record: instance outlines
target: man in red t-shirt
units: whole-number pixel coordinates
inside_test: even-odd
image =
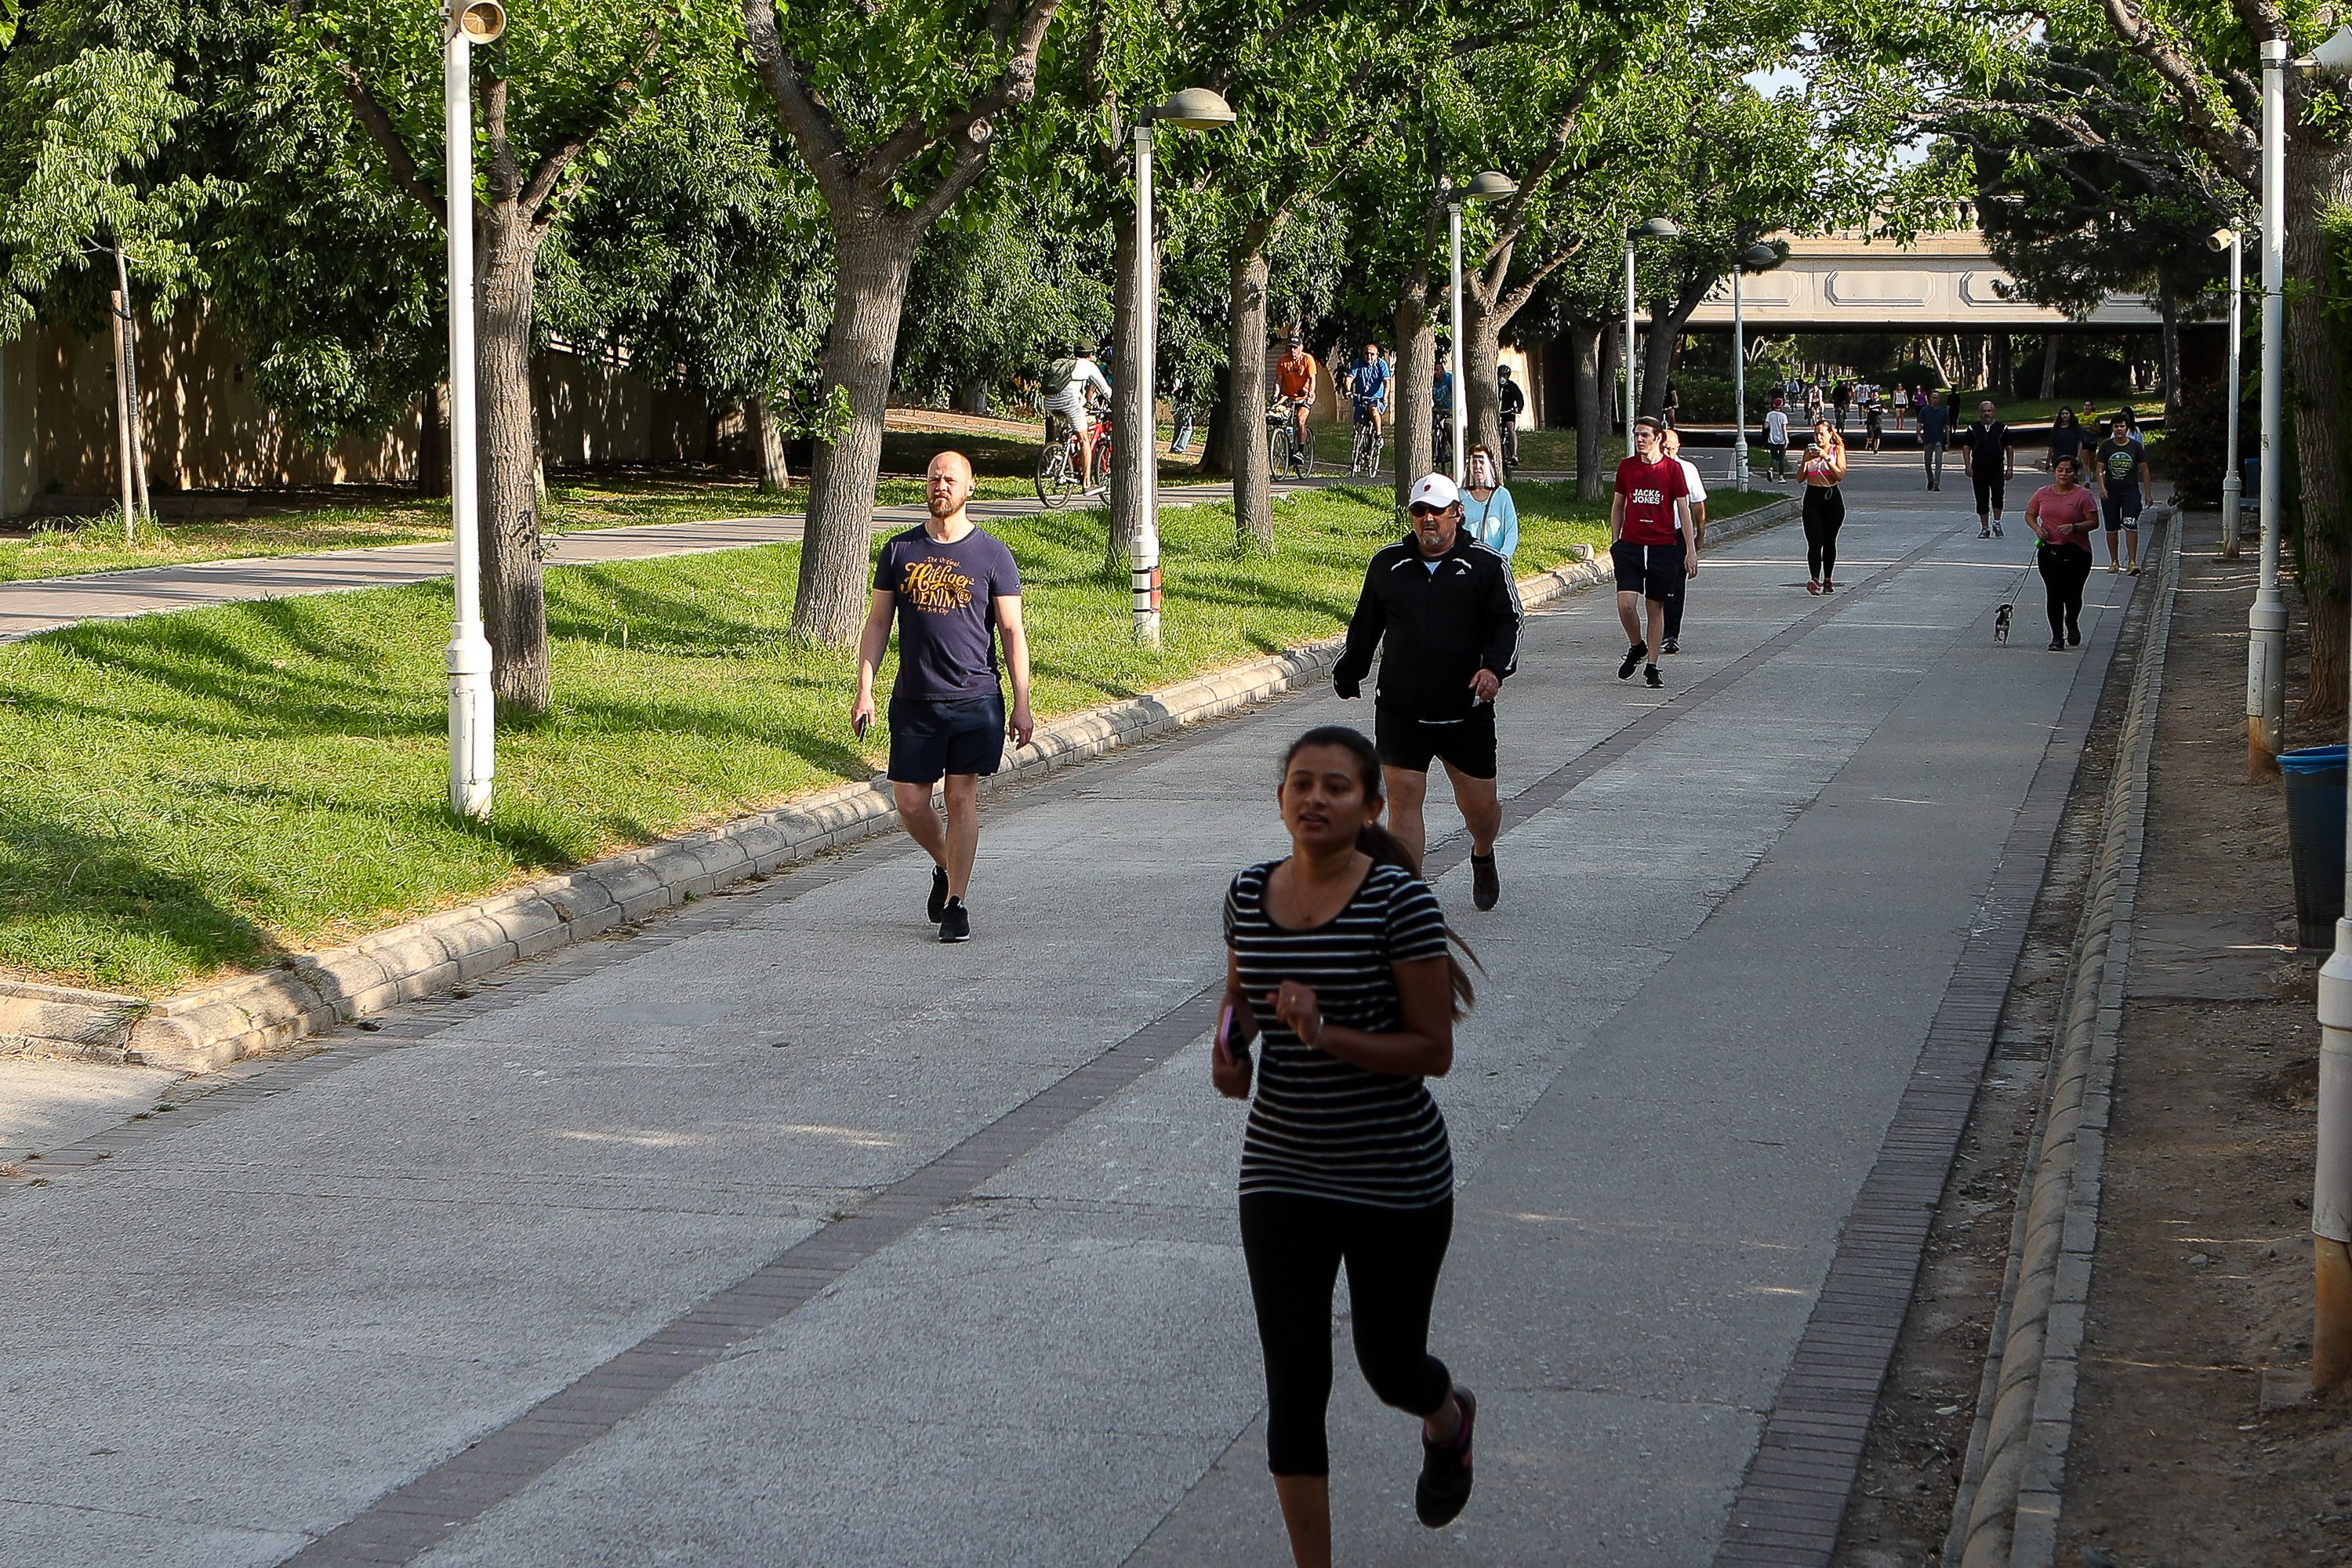
[[[1696,574],[1698,552],[1690,522],[1687,480],[1681,465],[1664,452],[1662,422],[1651,416],[1643,416],[1634,426],[1634,455],[1619,464],[1612,506],[1612,556],[1616,574],[1618,609],[1631,646],[1617,673],[1622,680],[1647,661],[1643,676],[1650,688],[1664,685],[1653,651],[1664,639],[1666,602],[1678,582]],[[1644,638],[1640,609],[1643,599],[1648,600],[1648,637]]]

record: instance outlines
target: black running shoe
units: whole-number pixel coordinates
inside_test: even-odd
[[[1423,1436],[1424,1460],[1414,1495],[1417,1515],[1423,1525],[1436,1530],[1459,1517],[1473,1489],[1472,1452],[1477,1401],[1468,1389],[1456,1385],[1453,1392],[1461,1408],[1461,1426],[1453,1442],[1435,1445]]]
[[[1662,676],[1656,664],[1650,664],[1644,668],[1644,677],[1647,687],[1654,689],[1663,687]]]
[[[1475,908],[1482,911],[1492,910],[1499,899],[1499,879],[1493,855],[1480,857],[1474,853],[1471,858],[1474,887],[1474,901]]]
[[[2079,646],[2081,642],[2081,635],[2078,627],[2069,626],[2066,638],[2068,646]]]
[[[949,877],[943,867],[934,867],[927,906],[927,915],[929,921],[936,925],[942,921],[949,899]]]
[[[971,933],[968,910],[961,899],[950,899],[943,909],[940,927],[939,940],[943,942],[955,943],[969,941]]]
[[[2048,651],[2063,651],[2065,645],[2062,640],[2054,637],[2048,645]]]
[[[1620,679],[1630,679],[1647,654],[1646,643],[1638,641],[1631,646],[1617,672]]]
[[[1678,638],[1668,637],[1662,642],[1659,652],[1663,656],[1672,656],[1679,653]]]

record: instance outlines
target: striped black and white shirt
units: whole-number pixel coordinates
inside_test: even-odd
[[[1306,1045],[1274,1016],[1270,999],[1286,978],[1315,989],[1325,1024],[1381,1035],[1402,1029],[1402,1015],[1391,964],[1444,956],[1447,942],[1444,913],[1430,887],[1401,867],[1375,864],[1340,913],[1320,927],[1297,931],[1275,924],[1265,909],[1267,881],[1278,860],[1241,871],[1229,889],[1225,909],[1225,940],[1235,956],[1239,979],[1264,1031],[1241,1163],[1240,1191],[1331,1198],[1396,1209],[1423,1208],[1446,1201],[1453,1193],[1453,1166],[1445,1125],[1422,1078],[1370,1071]]]

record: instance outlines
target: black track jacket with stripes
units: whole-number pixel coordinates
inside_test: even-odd
[[[1469,682],[1481,667],[1506,679],[1516,670],[1522,616],[1507,559],[1462,531],[1433,573],[1414,535],[1382,549],[1371,558],[1358,607],[1349,626],[1345,652],[1334,670],[1334,688],[1341,697],[1355,697],[1384,637],[1377,689],[1380,702],[1417,720],[1447,721],[1466,717],[1475,708]]]

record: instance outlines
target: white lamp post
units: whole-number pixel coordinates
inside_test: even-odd
[[[1165,102],[1142,115],[1133,129],[1137,189],[1136,307],[1139,313],[1139,374],[1142,430],[1124,433],[1126,440],[1140,440],[1140,514],[1130,551],[1131,632],[1136,641],[1152,649],[1160,647],[1162,589],[1157,516],[1156,371],[1157,273],[1153,243],[1152,193],[1153,123],[1164,122],[1187,130],[1206,130],[1231,123],[1236,117],[1221,95],[1208,89],[1188,88],[1172,94]]]
[[[2243,234],[2234,228],[2222,228],[2208,237],[2209,248],[2227,251],[2230,262],[2225,472],[2222,483],[2222,552],[2225,559],[2236,559],[2241,555],[2242,469],[2240,455],[2240,404],[2242,397],[2241,359]]]
[[[1451,248],[1451,416],[1454,432],[1452,459],[1453,475],[1457,486],[1466,478],[1467,408],[1464,322],[1461,211],[1465,201],[1486,201],[1509,196],[1518,190],[1514,179],[1499,171],[1486,171],[1474,178],[1463,194],[1463,199],[1448,204]]]
[[[1732,277],[1734,313],[1735,437],[1731,475],[1736,491],[1745,492],[1748,488],[1748,444],[1745,434],[1744,347],[1744,318],[1742,310],[1741,278],[1746,271],[1767,269],[1781,263],[1783,254],[1771,244],[1758,243],[1736,256]]]
[[[1636,242],[1643,238],[1679,237],[1683,232],[1679,226],[1664,216],[1646,219],[1627,236],[1625,249],[1625,306],[1623,337],[1625,385],[1625,430],[1628,453],[1631,449],[1637,406],[1634,363],[1636,295]]]
[[[452,811],[464,817],[485,818],[489,815],[495,757],[495,711],[491,686],[492,653],[484,633],[481,608],[477,452],[473,193],[470,101],[470,48],[501,36],[507,16],[499,0],[447,0],[443,14],[447,255],[452,510],[456,588],[455,625],[446,658],[449,686],[449,799]]]
[[[2284,74],[2287,62],[2287,44],[2281,38],[2261,43],[2263,110],[2261,165],[2263,308],[2261,321],[2262,389],[2258,438],[2261,549],[2257,594],[2249,614],[2248,738],[2250,772],[2259,775],[2274,771],[2284,732],[2284,652],[2287,614],[2280,590],[2280,464],[2283,357]]]

